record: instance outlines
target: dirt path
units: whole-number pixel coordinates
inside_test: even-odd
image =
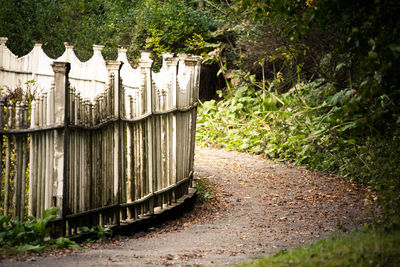
[[[366,190],[344,181],[298,168],[279,165],[256,156],[213,149],[197,149],[195,170],[198,177],[206,178],[218,188],[217,195],[224,207],[210,218],[204,213],[205,218],[194,218],[194,216],[203,216],[203,212],[195,211],[174,223],[167,224],[147,234],[141,233],[124,241],[104,244],[94,248],[71,253],[66,256],[29,257],[23,262],[4,261],[0,264],[18,266],[28,265],[33,266],[102,266],[106,265],[117,266],[219,266],[237,264],[260,256],[272,254],[280,250],[300,246],[306,243],[329,236],[338,231],[338,224],[349,229],[372,218],[371,210],[364,205],[366,194]]]

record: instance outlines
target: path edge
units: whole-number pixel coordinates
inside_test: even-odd
[[[171,203],[165,208],[156,211],[150,215],[146,215],[139,219],[133,222],[110,227],[112,231],[112,236],[132,236],[139,232],[148,232],[149,229],[154,227],[162,223],[170,220],[174,220],[180,217],[187,212],[193,209],[196,201],[197,195],[197,189],[196,184],[197,178],[193,176],[192,185],[188,190],[188,194],[178,199],[176,203]],[[86,233],[70,237],[71,240],[76,242],[81,243],[85,240],[90,238],[97,239],[96,233]]]

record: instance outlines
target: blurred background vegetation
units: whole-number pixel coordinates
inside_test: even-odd
[[[399,73],[400,41],[400,4],[394,0],[370,0],[362,1],[340,0],[208,0],[204,1],[184,0],[168,1],[134,0],[3,0],[0,9],[0,36],[9,37],[7,45],[15,54],[22,56],[32,49],[34,40],[41,41],[45,52],[52,57],[59,57],[64,50],[63,41],[74,43],[79,59],[88,60],[92,53],[92,44],[104,44],[104,58],[115,59],[118,45],[128,48],[128,56],[134,65],[142,47],[152,51],[156,69],[160,64],[160,52],[165,51],[201,54],[204,59],[202,85],[203,104],[199,111],[197,140],[200,144],[216,146],[264,155],[268,157],[292,162],[327,172],[332,172],[367,185],[377,196],[368,200],[382,206],[384,214],[380,220],[388,228],[398,228],[400,209],[400,77]]]

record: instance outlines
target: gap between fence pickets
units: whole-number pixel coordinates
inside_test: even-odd
[[[38,42],[28,55],[18,59],[5,45],[7,38],[0,38],[0,84],[8,84],[10,88],[30,79],[36,79],[39,85],[48,86],[31,103],[25,99],[14,104],[0,100],[0,134],[4,136],[6,144],[5,169],[2,178],[7,189],[3,195],[3,212],[7,214],[12,202],[13,216],[24,216],[25,189],[27,168],[29,163],[28,213],[40,218],[46,208],[56,206],[60,208],[59,217],[65,220],[58,220],[53,230],[59,235],[76,234],[81,226],[119,224],[121,220],[129,221],[137,219],[145,214],[153,214],[156,207],[165,208],[188,193],[193,170],[195,126],[200,74],[200,58],[191,57],[181,54],[176,57],[168,53],[163,53],[163,65],[159,73],[152,73],[150,52],[142,52],[138,69],[133,69],[126,60],[126,49],[119,48],[118,61],[104,61],[101,55],[102,46],[93,46],[94,54],[89,61],[82,63],[75,56],[72,45],[66,44],[66,52],[58,59],[70,62],[58,62],[47,57]],[[10,201],[11,186],[7,183],[14,179],[13,199]],[[98,212],[96,216],[87,217],[83,214],[91,210]],[[117,205],[118,209],[101,211],[102,207],[107,207]],[[97,96],[85,101],[88,92]],[[16,164],[11,165],[11,156],[17,159]],[[26,104],[30,105],[30,126],[28,116],[29,110]],[[8,113],[5,117],[5,105]],[[27,150],[29,139],[29,157]]]

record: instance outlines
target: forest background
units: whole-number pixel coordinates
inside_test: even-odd
[[[0,9],[0,36],[8,37],[7,45],[16,55],[23,56],[33,48],[33,41],[41,41],[48,56],[55,58],[63,54],[65,41],[73,43],[78,57],[84,61],[91,57],[93,44],[104,44],[103,56],[107,59],[116,59],[118,45],[127,48],[129,60],[135,65],[142,47],[152,51],[155,69],[160,67],[162,51],[203,55],[204,64],[216,68],[215,75],[208,75],[207,79],[216,80],[206,89],[211,91],[199,109],[197,140],[200,144],[216,146],[264,155],[270,158],[286,161],[346,177],[351,180],[368,185],[371,191],[370,202],[382,206],[383,214],[377,221],[387,229],[398,229],[400,209],[400,105],[400,31],[400,4],[393,0],[350,1],[346,0],[271,0],[267,1],[245,0],[210,0],[204,1],[182,0],[172,1],[134,0],[3,0]],[[218,81],[223,79],[223,87]]]

